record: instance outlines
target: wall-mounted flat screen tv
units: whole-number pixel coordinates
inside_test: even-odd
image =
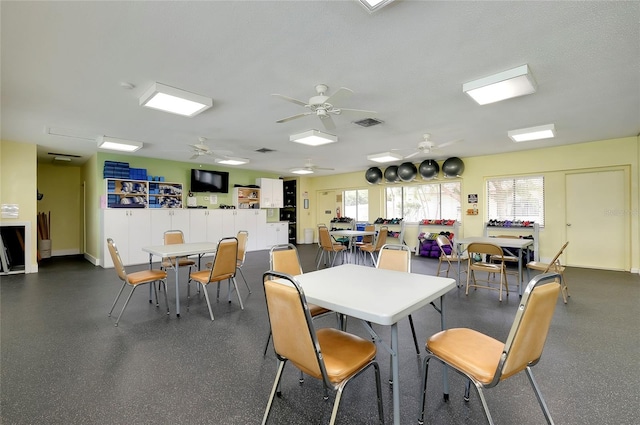
[[[229,172],[196,169],[191,169],[191,192],[198,192],[228,193],[229,189]]]

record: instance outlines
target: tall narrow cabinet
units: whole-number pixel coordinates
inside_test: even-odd
[[[283,181],[283,206],[280,210],[280,221],[288,221],[288,242],[296,245],[297,239],[297,192],[296,194],[297,185],[295,180]]]

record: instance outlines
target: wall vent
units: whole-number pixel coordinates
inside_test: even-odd
[[[363,127],[369,127],[383,123],[383,121],[373,118],[366,118],[357,121],[353,121],[353,123],[359,125]]]

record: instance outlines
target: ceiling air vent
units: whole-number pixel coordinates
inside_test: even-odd
[[[267,148],[263,148],[265,147],[258,149],[257,148],[256,152],[265,153],[274,152],[275,150]]]
[[[369,127],[383,123],[383,121],[373,118],[366,118],[361,120],[355,121],[352,122],[363,127]]]

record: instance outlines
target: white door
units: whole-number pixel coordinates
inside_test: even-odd
[[[567,239],[570,243],[566,252],[566,264],[570,266],[616,270],[629,270],[629,254],[630,250],[629,229],[629,214],[625,213],[627,187],[624,170],[613,170],[570,174],[566,174],[566,213]]]
[[[185,242],[191,242],[190,221],[190,217],[189,210],[180,208],[170,209],[171,213],[171,230],[182,230],[184,237]]]
[[[171,210],[167,209],[161,209],[150,209],[149,211],[151,223],[151,228],[150,232],[151,238],[151,245],[160,245],[164,243],[164,233],[169,230],[173,230],[171,214]]]
[[[142,247],[152,245],[150,211],[147,209],[130,209],[129,214],[129,264],[139,264],[148,263],[149,259],[149,254],[143,251],[142,252]],[[154,244],[157,239],[154,235]]]
[[[103,250],[102,255],[103,259],[102,264],[104,268],[112,268],[114,265],[108,250],[107,239],[112,238],[118,250],[121,258],[124,264],[128,264],[129,260],[129,230],[128,217],[129,209],[102,209],[103,219],[103,234],[102,240]]]
[[[217,242],[217,239],[208,239],[208,225],[207,220],[209,211],[204,209],[192,209],[187,211],[189,214],[189,239],[184,238],[190,242]]]
[[[206,241],[216,243],[223,237],[223,216],[226,215],[232,217],[227,210],[221,210],[213,210],[207,211],[206,228]]]
[[[336,191],[319,191],[317,194],[316,221],[316,224],[324,223],[327,227],[331,228],[331,219],[335,217],[336,195]]]

